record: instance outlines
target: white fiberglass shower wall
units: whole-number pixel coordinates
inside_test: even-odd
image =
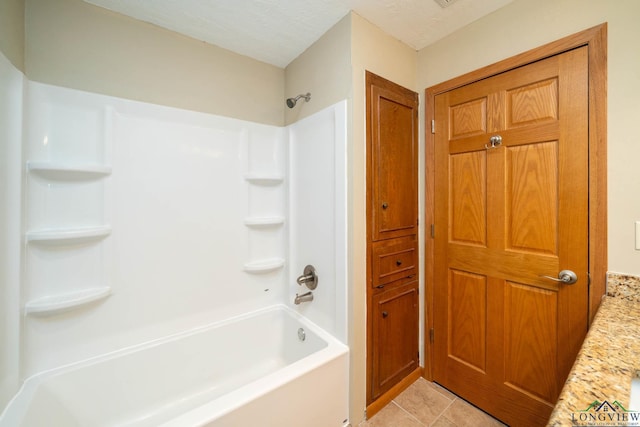
[[[18,227],[19,244],[3,248],[2,264],[8,266],[2,284],[7,323],[2,335],[3,356],[2,375],[4,383],[17,368],[20,381],[36,373],[277,304],[291,306],[346,343],[345,184],[346,100],[287,128],[265,125],[132,101],[26,81],[22,118],[3,112],[3,122],[23,122],[14,129],[24,128],[21,147],[9,157],[21,163],[8,165],[22,176],[22,183],[10,180],[17,188],[3,189],[3,196],[22,201],[18,218],[11,219],[11,210],[3,210],[2,225]],[[303,292],[295,282],[305,263],[316,265],[320,278],[314,301],[293,305],[295,292]],[[3,89],[10,84],[3,75]]]
[[[0,406],[3,406],[17,389],[20,381],[19,362],[20,354],[19,321],[21,309],[19,302],[20,287],[21,251],[21,186],[22,174],[21,155],[23,95],[24,76],[0,53]]]
[[[25,246],[22,302],[24,307],[23,366],[26,375],[157,337],[283,301],[286,256],[284,220],[286,209],[284,129],[134,102],[30,82],[26,96],[25,137]],[[266,236],[257,236],[251,224],[252,219],[281,216],[280,228]]]
[[[346,218],[346,182],[345,178],[346,164],[346,101],[328,108],[289,126],[290,132],[290,198],[289,220],[290,224],[290,284],[293,288],[292,292],[305,293],[307,289],[296,284],[296,276],[302,274],[305,265],[310,264],[316,268],[319,280],[313,303],[301,303],[299,311],[347,344],[346,316],[347,310],[347,275]]]

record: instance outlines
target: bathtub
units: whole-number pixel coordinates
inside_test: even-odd
[[[286,306],[277,305],[256,312],[96,358],[35,375],[27,379],[0,417],[0,426],[140,426],[188,427],[195,426],[236,427],[240,426],[317,427],[346,426],[348,421],[348,347]]]

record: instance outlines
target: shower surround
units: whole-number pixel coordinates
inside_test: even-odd
[[[3,93],[20,93],[15,85],[24,85],[23,115],[18,111],[3,112],[2,122],[22,121],[21,149],[13,150],[4,162],[22,164],[20,188],[5,192],[22,200],[19,215],[21,257],[3,251],[2,263],[17,272],[17,281],[3,280],[4,308],[11,330],[3,332],[2,344],[16,350],[3,353],[3,381],[19,384],[33,375],[279,305],[297,312],[343,343],[347,343],[346,312],[346,100],[285,128],[137,102],[37,83],[23,78],[11,80],[2,75]],[[294,280],[308,263],[316,267],[320,279],[313,301],[294,306],[293,299],[300,289]],[[7,207],[2,219],[9,220],[13,212]],[[17,368],[18,378],[9,379],[12,368]],[[346,389],[346,378],[335,379]],[[225,351],[226,343],[220,342],[220,351]]]

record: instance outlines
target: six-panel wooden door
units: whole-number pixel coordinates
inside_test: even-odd
[[[435,166],[434,380],[510,425],[532,426],[545,424],[567,376],[587,330],[588,303],[588,84],[587,48],[583,47],[435,96]],[[573,285],[555,281],[561,270],[573,270],[579,279]]]

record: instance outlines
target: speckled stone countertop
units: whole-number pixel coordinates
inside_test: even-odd
[[[640,277],[613,273],[609,273],[607,279],[607,294],[604,298],[579,353],[547,426],[640,425],[628,422],[628,416],[623,410],[640,411],[640,408],[628,408],[632,376],[637,376],[640,368]],[[612,414],[613,418],[608,418],[604,425],[599,410]],[[606,402],[612,405],[605,408],[598,405]]]

